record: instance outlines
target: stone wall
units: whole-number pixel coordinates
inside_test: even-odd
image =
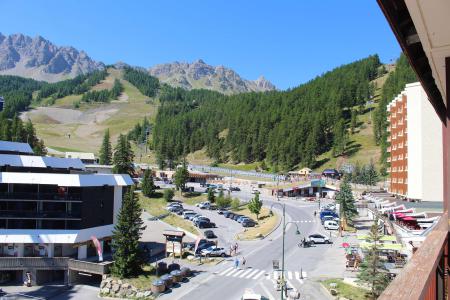
[[[100,285],[100,296],[103,297],[119,298],[126,299],[154,299],[154,296],[151,290],[140,290],[128,283],[126,283],[119,279],[115,279],[105,274],[102,281]]]

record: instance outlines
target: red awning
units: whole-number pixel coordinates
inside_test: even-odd
[[[412,217],[407,216],[402,219],[404,221],[416,221],[416,219]]]
[[[406,216],[402,213],[398,213],[397,215],[396,213],[396,218],[405,218]]]

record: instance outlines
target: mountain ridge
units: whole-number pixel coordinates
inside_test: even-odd
[[[13,75],[25,77],[48,82],[55,82],[102,69],[106,66],[103,63],[92,60],[85,51],[80,51],[71,46],[57,46],[48,40],[39,35],[33,38],[22,34],[13,34],[5,36],[0,32],[0,75]]]
[[[227,94],[247,92],[260,92],[276,90],[276,87],[269,81],[262,76],[255,80],[248,80],[243,78],[235,71],[222,65],[214,66],[205,63],[201,58],[191,63],[175,61],[171,63],[158,64],[153,66],[148,69],[149,74],[156,77],[162,82],[173,86],[185,88],[189,90],[199,88],[214,90]]]

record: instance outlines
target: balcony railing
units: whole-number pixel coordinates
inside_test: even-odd
[[[58,201],[81,201],[81,195],[76,193],[63,194],[53,193],[41,193],[19,192],[0,192],[0,199],[7,200],[35,200]]]
[[[65,270],[69,269],[77,271],[96,274],[100,274],[100,275],[109,273],[110,268],[113,263],[112,261],[100,262],[93,262],[77,260],[67,257],[56,257],[52,258],[44,257],[0,257],[0,270],[21,270],[31,268],[49,270],[53,270],[57,269],[61,270]]]
[[[20,270],[26,268],[51,269],[67,269],[67,265],[68,259],[67,257],[56,257],[52,258],[44,257],[0,257],[0,270]]]
[[[444,270],[446,266],[438,265],[444,262],[445,249],[448,242],[447,238],[448,232],[448,213],[444,213],[436,226],[428,235],[418,250],[413,255],[411,259],[402,271],[390,284],[379,298],[379,300],[387,300],[394,299],[398,300],[421,299],[444,299],[444,294],[445,290],[442,284],[442,290],[437,289],[437,281],[444,281]]]
[[[81,219],[81,212],[74,212],[70,213],[64,212],[44,211],[40,212],[35,211],[13,210],[0,210],[0,218],[11,218],[44,219],[56,219],[54,218],[61,219]]]
[[[83,272],[98,274],[105,274],[109,273],[109,270],[113,262],[110,261],[106,262],[100,262],[98,263],[71,259],[68,261],[68,265],[69,269],[78,271]]]

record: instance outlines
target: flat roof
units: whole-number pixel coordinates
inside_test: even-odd
[[[25,143],[17,142],[4,141],[0,140],[0,151],[14,152],[19,153],[25,153],[34,154],[33,150],[32,149],[29,144]]]
[[[131,178],[128,174],[63,174],[41,173],[30,173],[8,172],[0,172],[0,183],[25,184],[31,184],[54,185],[69,187],[78,187],[101,186],[126,186],[134,184]]]
[[[49,168],[62,169],[68,169],[70,168],[84,170],[85,168],[84,164],[82,163],[80,159],[60,158],[54,157],[36,156],[18,155],[0,154],[0,166],[5,166],[7,165],[17,167]]]
[[[94,153],[76,152],[65,152],[65,157],[68,158],[76,158],[90,160],[95,160],[95,156]]]

